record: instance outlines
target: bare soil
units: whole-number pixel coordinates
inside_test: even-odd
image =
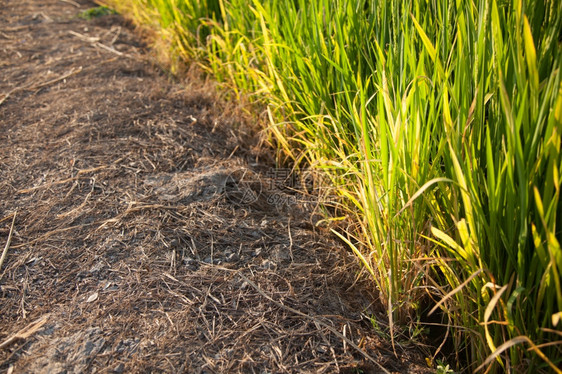
[[[212,83],[193,75],[181,83],[156,65],[154,55],[131,25],[116,14],[85,20],[77,15],[96,4],[83,0],[0,0],[0,250],[7,248],[6,258],[0,270],[0,368],[3,372],[56,373],[111,372],[277,373],[286,372],[425,372],[422,356],[398,338],[395,350],[383,335],[387,325],[371,287],[353,257],[323,229],[317,227],[314,197],[285,188],[271,162],[270,151],[261,146],[251,123],[235,104],[220,99]],[[382,333],[375,333],[371,321],[376,321]]]

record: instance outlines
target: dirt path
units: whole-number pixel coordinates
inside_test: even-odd
[[[368,286],[353,281],[358,268],[338,244],[327,239],[329,233],[314,230],[313,199],[282,188],[280,174],[251,150],[244,127],[231,104],[218,102],[210,86],[195,80],[175,84],[151,63],[150,53],[124,20],[114,14],[85,21],[76,15],[96,4],[82,0],[0,1],[0,252],[12,233],[5,262],[0,270],[0,371],[7,372],[79,373],[86,372],[357,372],[401,371],[421,371],[420,357],[397,347],[397,358],[388,342],[375,335],[368,318],[378,319],[382,312],[369,303]]]

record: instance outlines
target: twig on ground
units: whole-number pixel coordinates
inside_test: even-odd
[[[25,340],[38,331],[41,327],[47,323],[49,315],[48,314],[41,317],[13,335],[0,344],[0,349],[6,348],[19,340]]]
[[[50,231],[39,237],[28,242],[17,245],[12,247],[13,248],[20,248],[33,244],[42,240],[44,240],[55,234],[57,234],[71,230],[76,229],[82,228],[98,224],[105,222],[106,221],[98,221],[94,222],[89,223],[66,227]]]
[[[14,211],[12,222],[7,241],[0,258],[0,280],[2,276],[1,269],[11,242],[14,226],[17,214],[17,210],[15,213]]]
[[[3,95],[5,96],[1,99],[0,100],[0,105],[2,105],[10,96],[14,91],[14,90],[11,91],[7,93]]]
[[[130,57],[132,56],[130,56],[113,48],[99,42],[100,39],[97,37],[90,37],[70,30],[69,33],[74,36],[78,38],[95,46],[102,48],[119,56]]]
[[[73,68],[67,73],[59,77],[49,81],[32,86],[28,89],[38,89],[47,86],[65,79],[73,75],[81,72],[82,70],[82,66],[81,66],[77,68],[78,69]]]
[[[90,43],[94,43],[99,42],[100,38],[96,37],[91,37],[78,33],[74,31],[70,30],[68,33],[82,40]]]
[[[121,26],[117,27],[115,34],[112,39],[110,43],[109,44],[111,47],[116,42],[119,37],[121,33]]]
[[[2,36],[4,38],[10,40],[15,38],[11,36],[4,33],[5,32],[0,32],[0,36]]]
[[[82,71],[81,65],[77,70],[73,68],[68,72],[57,78],[44,82],[34,85],[33,82],[24,85],[13,89],[7,93],[3,94],[4,96],[0,101],[1,106],[10,96],[12,94],[18,91],[29,90],[33,90],[41,88],[47,86],[65,79],[69,77]]]
[[[94,43],[95,46],[102,48],[119,56],[130,57],[130,56],[119,51],[111,47],[110,47],[98,42]]]
[[[57,181],[37,186],[25,189],[19,190],[16,193],[21,194],[28,193],[41,188],[46,188],[70,182],[79,179],[82,174],[94,172],[105,169],[109,166],[102,165],[102,166],[87,169],[79,170],[76,176],[62,180]]]
[[[290,223],[291,223],[291,219],[289,216],[287,226],[288,230],[288,234],[290,243],[289,247],[289,251],[292,263],[294,262],[293,251],[293,239],[292,237]]]
[[[80,4],[77,3],[71,0],[59,0],[59,1],[67,3],[72,5],[78,8],[80,8]]]

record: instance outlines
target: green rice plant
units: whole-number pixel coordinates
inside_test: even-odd
[[[123,1],[99,0],[98,3],[110,6],[119,13],[128,15],[133,19],[142,24],[147,25],[158,32],[161,37],[168,55],[173,58],[179,58],[186,61],[196,60],[204,56],[198,56],[196,47],[207,39],[210,33],[206,23],[215,20],[220,20],[221,14],[218,0],[199,0],[195,1],[173,0],[145,0]],[[173,63],[171,67],[174,72],[176,67]]]
[[[477,311],[475,322],[484,328],[481,337],[499,366],[512,370],[527,365],[528,356],[542,358],[544,362],[531,361],[533,370],[544,368],[557,371],[560,364],[559,332],[550,320],[561,310],[560,278],[562,254],[557,236],[560,237],[560,226],[559,174],[561,170],[560,139],[561,122],[559,112],[561,54],[551,41],[561,33],[560,3],[549,3],[541,18],[532,13],[540,9],[526,9],[524,14],[521,2],[501,8],[495,1],[480,4],[479,18],[474,20],[477,30],[473,37],[476,42],[476,53],[473,67],[469,70],[461,57],[469,53],[468,47],[456,58],[455,75],[472,73],[474,95],[467,95],[465,90],[445,87],[443,113],[450,151],[445,159],[449,177],[457,182],[460,188],[458,202],[461,213],[454,216],[455,229],[452,236],[435,226],[432,233],[466,269],[447,267],[446,273],[458,283],[468,275],[480,270],[484,276],[475,277],[457,297],[459,304],[468,297],[472,305],[459,311],[463,316]],[[485,350],[474,347],[472,359],[478,362],[493,363],[480,354]],[[458,39],[471,39],[468,35],[474,28],[463,33],[459,22]],[[535,19],[535,38],[528,19]],[[537,60],[537,47],[544,60]],[[503,350],[508,351],[508,357],[500,358]],[[548,201],[548,207],[543,207],[542,201]],[[547,349],[550,359],[541,351]],[[549,67],[540,70],[539,64]]]
[[[495,371],[556,371],[562,364],[562,288],[560,280],[562,274],[560,176],[562,172],[561,138],[562,130],[562,3],[558,0],[250,0],[129,0],[112,3],[122,12],[160,28],[162,36],[183,59],[195,59],[238,95],[248,96],[265,109],[271,121],[269,130],[279,147],[280,160],[323,169],[338,200],[333,232],[348,244],[371,275],[390,318],[390,337],[394,329],[420,320],[422,299],[432,298],[451,328],[455,344],[465,368]]]

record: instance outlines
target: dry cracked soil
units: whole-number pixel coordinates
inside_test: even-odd
[[[236,104],[223,99],[211,82],[194,73],[181,80],[162,70],[142,34],[118,14],[86,19],[78,16],[97,4],[83,0],[0,0],[0,250],[7,252],[0,271],[0,370],[5,373],[101,373],[142,372],[244,373],[425,372],[421,354],[403,342],[392,347],[384,332],[387,326],[371,286],[348,251],[317,224],[319,218],[314,196],[286,187],[287,170],[273,168],[270,149],[260,144],[258,132]],[[373,328],[373,320],[380,327],[378,335]]]

